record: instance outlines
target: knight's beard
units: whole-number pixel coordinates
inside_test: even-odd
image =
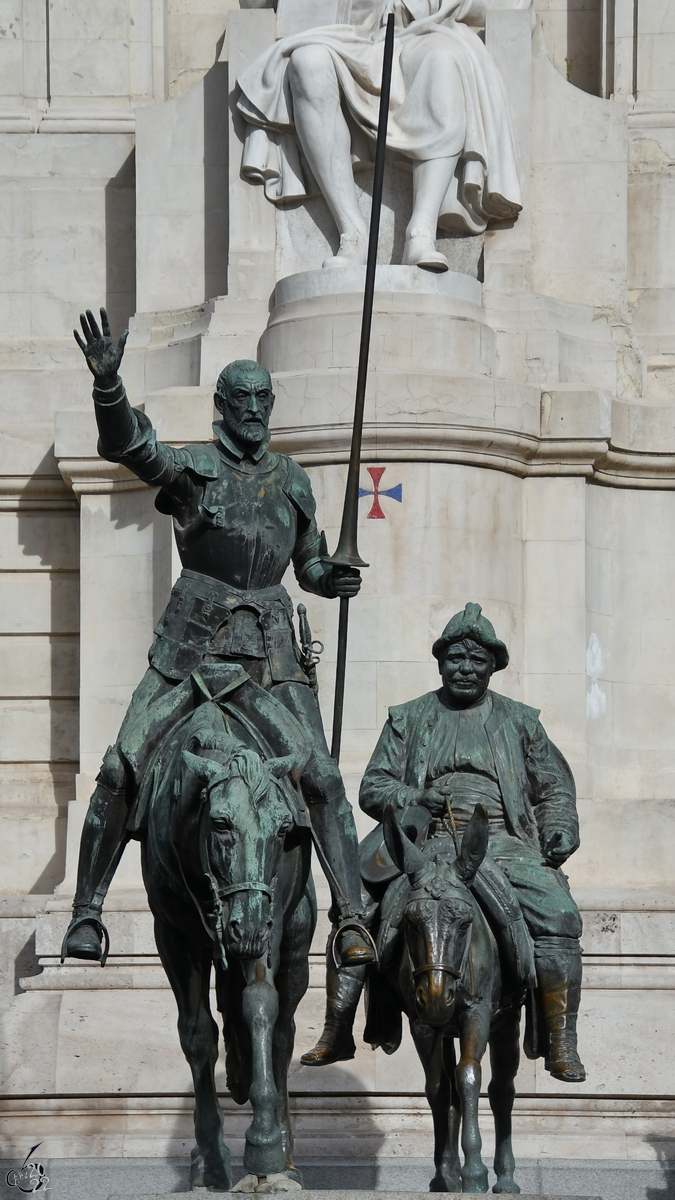
[[[245,444],[259,444],[265,437],[268,431],[268,427],[266,423],[261,421],[249,422],[244,421],[236,422],[231,422],[223,421],[227,432],[233,436],[239,441]]]

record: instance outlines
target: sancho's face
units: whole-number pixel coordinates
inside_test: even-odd
[[[439,665],[446,697],[457,707],[467,707],[476,702],[485,694],[495,665],[493,655],[481,645],[468,638],[462,641],[454,643],[447,647],[444,658]]]
[[[224,386],[224,394],[216,394],[216,404],[222,414],[223,423],[227,432],[243,445],[255,445],[260,443],[267,434],[271,412],[275,399],[269,374],[264,368],[260,367],[256,370],[236,372]]]

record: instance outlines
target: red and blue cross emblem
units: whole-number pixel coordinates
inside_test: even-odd
[[[380,497],[387,497],[402,503],[402,483],[387,489],[381,489],[380,482],[387,467],[368,467],[367,471],[371,478],[373,485],[372,489],[363,488],[359,487],[358,497],[367,496],[373,496],[373,502],[370,510],[367,515],[367,519],[386,519],[386,515],[381,506]]]

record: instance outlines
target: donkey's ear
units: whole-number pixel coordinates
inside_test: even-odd
[[[224,771],[222,765],[212,760],[200,757],[187,750],[183,750],[182,755],[183,761],[190,771],[201,780],[203,784],[213,786],[224,777]]]
[[[427,865],[423,855],[414,843],[407,837],[400,824],[397,811],[392,804],[388,804],[385,809],[383,827],[385,843],[390,856],[395,864],[402,873],[409,875],[417,873]]]
[[[477,804],[464,834],[460,851],[456,862],[457,872],[461,880],[466,884],[471,884],[486,854],[488,845],[489,823],[486,810],[482,804]]]

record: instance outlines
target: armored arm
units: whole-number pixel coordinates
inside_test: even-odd
[[[99,433],[98,452],[105,460],[121,463],[150,485],[170,489],[181,477],[183,470],[180,453],[158,442],[155,431],[146,415],[130,406],[122,380],[118,373],[128,333],[124,332],[116,346],[110,335],[110,327],[105,309],[101,309],[101,331],[90,309],[80,319],[85,341],[75,330],[74,335],[94,376],[93,400]]]
[[[295,574],[302,589],[326,598],[353,597],[358,593],[361,583],[360,573],[350,568],[336,567],[329,563],[325,534],[318,531],[315,516],[316,507],[309,478],[304,470],[291,459],[287,459],[287,475],[284,489],[298,511],[298,534],[292,557]]]
[[[561,752],[548,737],[541,723],[537,722],[526,760],[526,765],[531,787],[531,796],[543,851],[550,865],[559,867],[579,846],[579,829],[574,778],[567,762]]]

